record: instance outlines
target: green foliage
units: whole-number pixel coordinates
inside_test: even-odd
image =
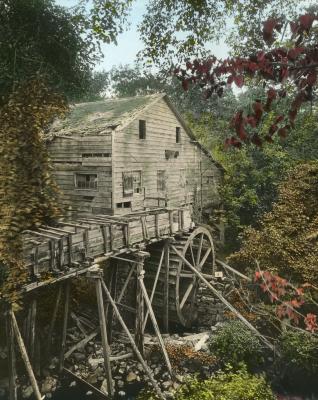
[[[4,281],[0,281],[0,294],[14,303],[17,299],[17,290],[26,282],[27,272],[23,262],[22,242],[20,233],[24,230],[35,227],[44,223],[49,223],[60,215],[57,198],[57,189],[50,175],[50,166],[47,151],[43,139],[44,132],[55,117],[63,114],[68,110],[65,101],[61,96],[51,92],[43,82],[38,80],[33,80],[16,87],[10,96],[7,103],[0,109],[0,275]]]
[[[275,400],[275,396],[270,387],[266,382],[263,376],[252,375],[247,372],[246,368],[242,367],[238,372],[233,372],[229,369],[224,372],[220,372],[208,380],[201,381],[196,378],[191,378],[177,390],[173,398],[176,400],[232,400]],[[156,395],[144,393],[139,396],[137,400],[153,400],[157,399]]]
[[[300,373],[312,378],[317,377],[318,373],[318,337],[309,333],[293,331],[288,331],[282,334],[280,341],[279,349],[281,356],[280,364],[281,363],[289,374],[296,375]]]
[[[54,4],[53,0],[2,0],[0,7],[0,96],[7,96],[12,90],[13,84],[40,75],[44,76],[51,86],[72,98],[84,93],[91,77],[91,69],[94,63],[98,58],[98,51],[91,41],[86,41],[82,34],[82,29],[74,13]]]
[[[298,390],[301,388],[314,389],[314,384],[317,390],[318,388],[317,380],[318,370],[318,337],[311,334],[302,332],[288,331],[283,334],[279,343],[279,348],[280,356],[277,363],[278,375],[291,386]]]
[[[291,16],[299,3],[294,0],[246,0],[239,2],[235,1],[211,0],[202,1],[194,0],[149,0],[147,7],[147,12],[142,21],[140,28],[141,37],[144,43],[144,49],[139,56],[151,64],[155,63],[160,66],[164,66],[166,70],[170,69],[172,63],[183,62],[194,57],[203,57],[210,53],[209,44],[225,37],[234,51],[239,45],[241,56],[244,48],[250,50],[256,48],[261,42],[261,30],[258,23],[265,20],[270,16],[283,14]],[[234,18],[235,25],[231,24]]]
[[[286,180],[281,184],[277,201],[274,205],[272,211],[265,214],[261,220],[259,229],[250,228],[245,230],[243,246],[240,251],[230,257],[230,263],[239,269],[255,268],[255,258],[257,258],[262,270],[269,270],[298,283],[309,282],[317,285],[318,279],[318,271],[316,267],[318,260],[318,250],[317,246],[318,228],[317,202],[318,198],[318,165],[317,161],[298,165],[288,175]]]
[[[230,364],[234,367],[238,367],[243,361],[249,368],[253,369],[259,367],[263,360],[262,353],[262,347],[259,340],[244,324],[239,321],[230,321],[223,326],[217,333],[218,334],[212,336],[209,345],[211,353],[219,358],[223,364]]]

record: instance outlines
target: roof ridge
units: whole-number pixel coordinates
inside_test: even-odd
[[[159,93],[155,93],[146,95],[138,95],[132,96],[120,97],[104,98],[99,100],[93,101],[81,102],[77,103],[73,103],[73,106],[85,105],[97,103],[111,102],[122,101],[138,98],[149,98],[153,97],[154,98],[159,97],[157,98],[163,97],[167,94],[164,92],[157,92]]]

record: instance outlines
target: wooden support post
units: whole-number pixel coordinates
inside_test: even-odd
[[[9,400],[17,400],[17,392],[16,373],[15,360],[14,337],[14,333],[13,329],[12,318],[8,309],[6,316],[6,329],[7,343],[8,355],[7,359],[8,361],[9,383]]]
[[[144,303],[142,291],[140,283],[140,280],[143,279],[144,273],[143,267],[144,263],[144,257],[139,257],[136,271],[137,271],[136,294],[136,308],[135,331],[135,341],[139,350],[142,355],[144,354],[144,332],[143,328],[144,316]]]
[[[103,239],[104,249],[104,253],[106,254],[108,250],[107,242],[108,238],[107,231],[107,226],[103,224],[102,226],[101,224],[101,228]]]
[[[37,302],[36,298],[33,298],[31,302],[30,311],[30,322],[29,341],[29,352],[31,361],[34,362],[34,353],[35,341],[36,321]]]
[[[113,264],[111,268],[110,287],[110,292],[113,298],[116,299],[117,276],[118,268],[118,262],[114,260],[114,266]],[[106,308],[106,310],[107,328],[108,342],[111,343],[112,341],[112,335],[113,315],[113,310],[108,301]]]
[[[49,359],[51,355],[51,349],[53,334],[57,317],[57,315],[61,298],[62,290],[62,286],[61,282],[58,286],[58,290],[55,302],[53,313],[49,329],[48,334],[48,339],[46,355],[47,355],[47,359]]]
[[[154,378],[152,373],[150,369],[147,365],[140,352],[137,347],[132,335],[129,330],[124,321],[114,301],[111,296],[109,291],[107,288],[106,284],[102,281],[102,286],[107,297],[114,310],[114,312],[118,320],[126,334],[129,340],[133,350],[141,364],[142,364],[144,370],[148,376],[156,392],[160,399],[164,400],[165,398],[162,393],[157,383]]]
[[[62,337],[61,350],[59,364],[59,372],[63,372],[62,371],[64,367],[64,359],[66,347],[66,342],[67,328],[69,313],[70,292],[70,281],[66,279],[64,286],[65,294],[64,313],[63,324]]]
[[[155,292],[159,278],[162,265],[164,263],[165,249],[163,248],[160,259],[159,264],[157,269],[155,278],[150,297],[150,298],[151,305],[155,294]],[[147,310],[144,320],[143,330],[144,329],[146,328],[147,321],[149,314],[149,310]]]
[[[163,308],[163,325],[165,333],[169,332],[169,266],[170,262],[169,258],[170,258],[169,244],[170,244],[169,240],[166,240],[164,247],[164,253],[165,251],[164,260],[164,273],[165,271],[164,280],[164,287]]]
[[[14,332],[21,354],[24,363],[31,383],[36,400],[42,400],[44,397],[41,396],[34,374],[24,343],[20,332],[18,326],[15,316],[12,310],[11,308],[9,312],[11,317]]]
[[[110,358],[110,350],[107,337],[107,331],[105,313],[103,298],[102,289],[102,278],[100,275],[96,280],[96,289],[98,308],[100,327],[102,340],[103,350],[104,362],[104,366],[106,374],[108,392],[111,398],[114,394],[114,391],[111,371]]]
[[[159,344],[163,353],[166,364],[170,374],[172,375],[172,369],[168,354],[161,335],[160,330],[155,317],[152,307],[143,279],[144,278],[140,275],[138,279],[139,279],[139,283],[143,293],[144,299],[148,309],[153,326],[154,329],[159,342]]]

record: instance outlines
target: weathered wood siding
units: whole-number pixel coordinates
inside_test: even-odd
[[[216,166],[191,139],[185,131],[181,124],[163,98],[155,104],[149,107],[123,130],[115,132],[114,138],[113,161],[114,169],[113,173],[114,185],[114,210],[116,214],[142,209],[145,205],[163,205],[163,201],[153,199],[166,197],[168,201],[168,206],[180,206],[185,203],[193,202],[194,198],[204,205],[213,202],[218,198],[217,187],[220,177],[220,171]],[[142,171],[142,194],[135,193],[131,196],[124,196],[123,183],[123,172]],[[157,170],[166,170],[166,192],[158,192],[157,181]],[[146,139],[139,139],[139,120],[146,120]],[[181,143],[176,143],[176,127],[181,127]],[[178,156],[166,159],[166,151],[171,153],[178,152]],[[131,203],[131,208],[119,208],[118,205],[126,203],[126,207]],[[203,188],[201,197],[201,186]]]
[[[61,190],[61,203],[65,210],[69,215],[74,214],[83,214],[112,213],[112,143],[111,134],[99,136],[82,136],[56,137],[48,144],[48,148],[52,162],[53,168],[53,174],[58,185]],[[76,174],[97,174],[97,188],[76,188],[75,181]]]

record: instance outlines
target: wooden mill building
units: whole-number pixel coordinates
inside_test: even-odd
[[[203,284],[233,312],[232,307],[212,285],[220,276],[220,269],[245,277],[217,259],[210,226],[196,225],[195,211],[208,212],[220,203],[218,188],[222,175],[222,168],[196,138],[165,94],[114,99],[75,105],[66,119],[56,121],[49,134],[47,144],[54,168],[54,174],[61,191],[61,202],[67,211],[65,217],[49,226],[45,225],[23,232],[23,256],[29,279],[20,291],[29,299],[29,308],[17,318],[25,328],[25,340],[21,335],[14,311],[10,305],[6,314],[8,332],[9,400],[17,400],[15,364],[15,335],[37,400],[42,399],[32,368],[35,354],[41,354],[41,347],[49,356],[51,345],[61,338],[58,370],[62,373],[65,360],[78,348],[100,332],[96,328],[67,351],[67,331],[69,323],[71,283],[81,276],[90,286],[95,285],[99,324],[103,350],[103,361],[110,399],[115,393],[111,363],[123,358],[111,357],[112,325],[115,317],[129,341],[133,353],[125,354],[125,358],[136,356],[161,400],[165,398],[144,358],[144,331],[150,323],[155,331],[167,368],[172,377],[172,369],[157,320],[166,332],[171,323],[191,327],[197,318],[199,286]],[[37,308],[43,307],[41,299],[49,286],[57,292],[46,344],[36,340]],[[63,300],[63,327],[61,337],[55,336],[57,315]],[[134,317],[134,329],[124,320],[126,311]],[[253,330],[248,321],[240,314],[240,318]]]
[[[222,172],[222,168],[205,148],[197,142],[193,134],[183,119],[165,94],[158,94],[131,98],[113,99],[75,105],[67,119],[56,122],[50,134],[50,140],[48,145],[54,168],[54,174],[57,182],[62,191],[62,203],[70,215],[104,214],[113,215],[123,214],[150,209],[156,207],[180,207],[190,205],[201,211],[220,202],[217,188]]]

